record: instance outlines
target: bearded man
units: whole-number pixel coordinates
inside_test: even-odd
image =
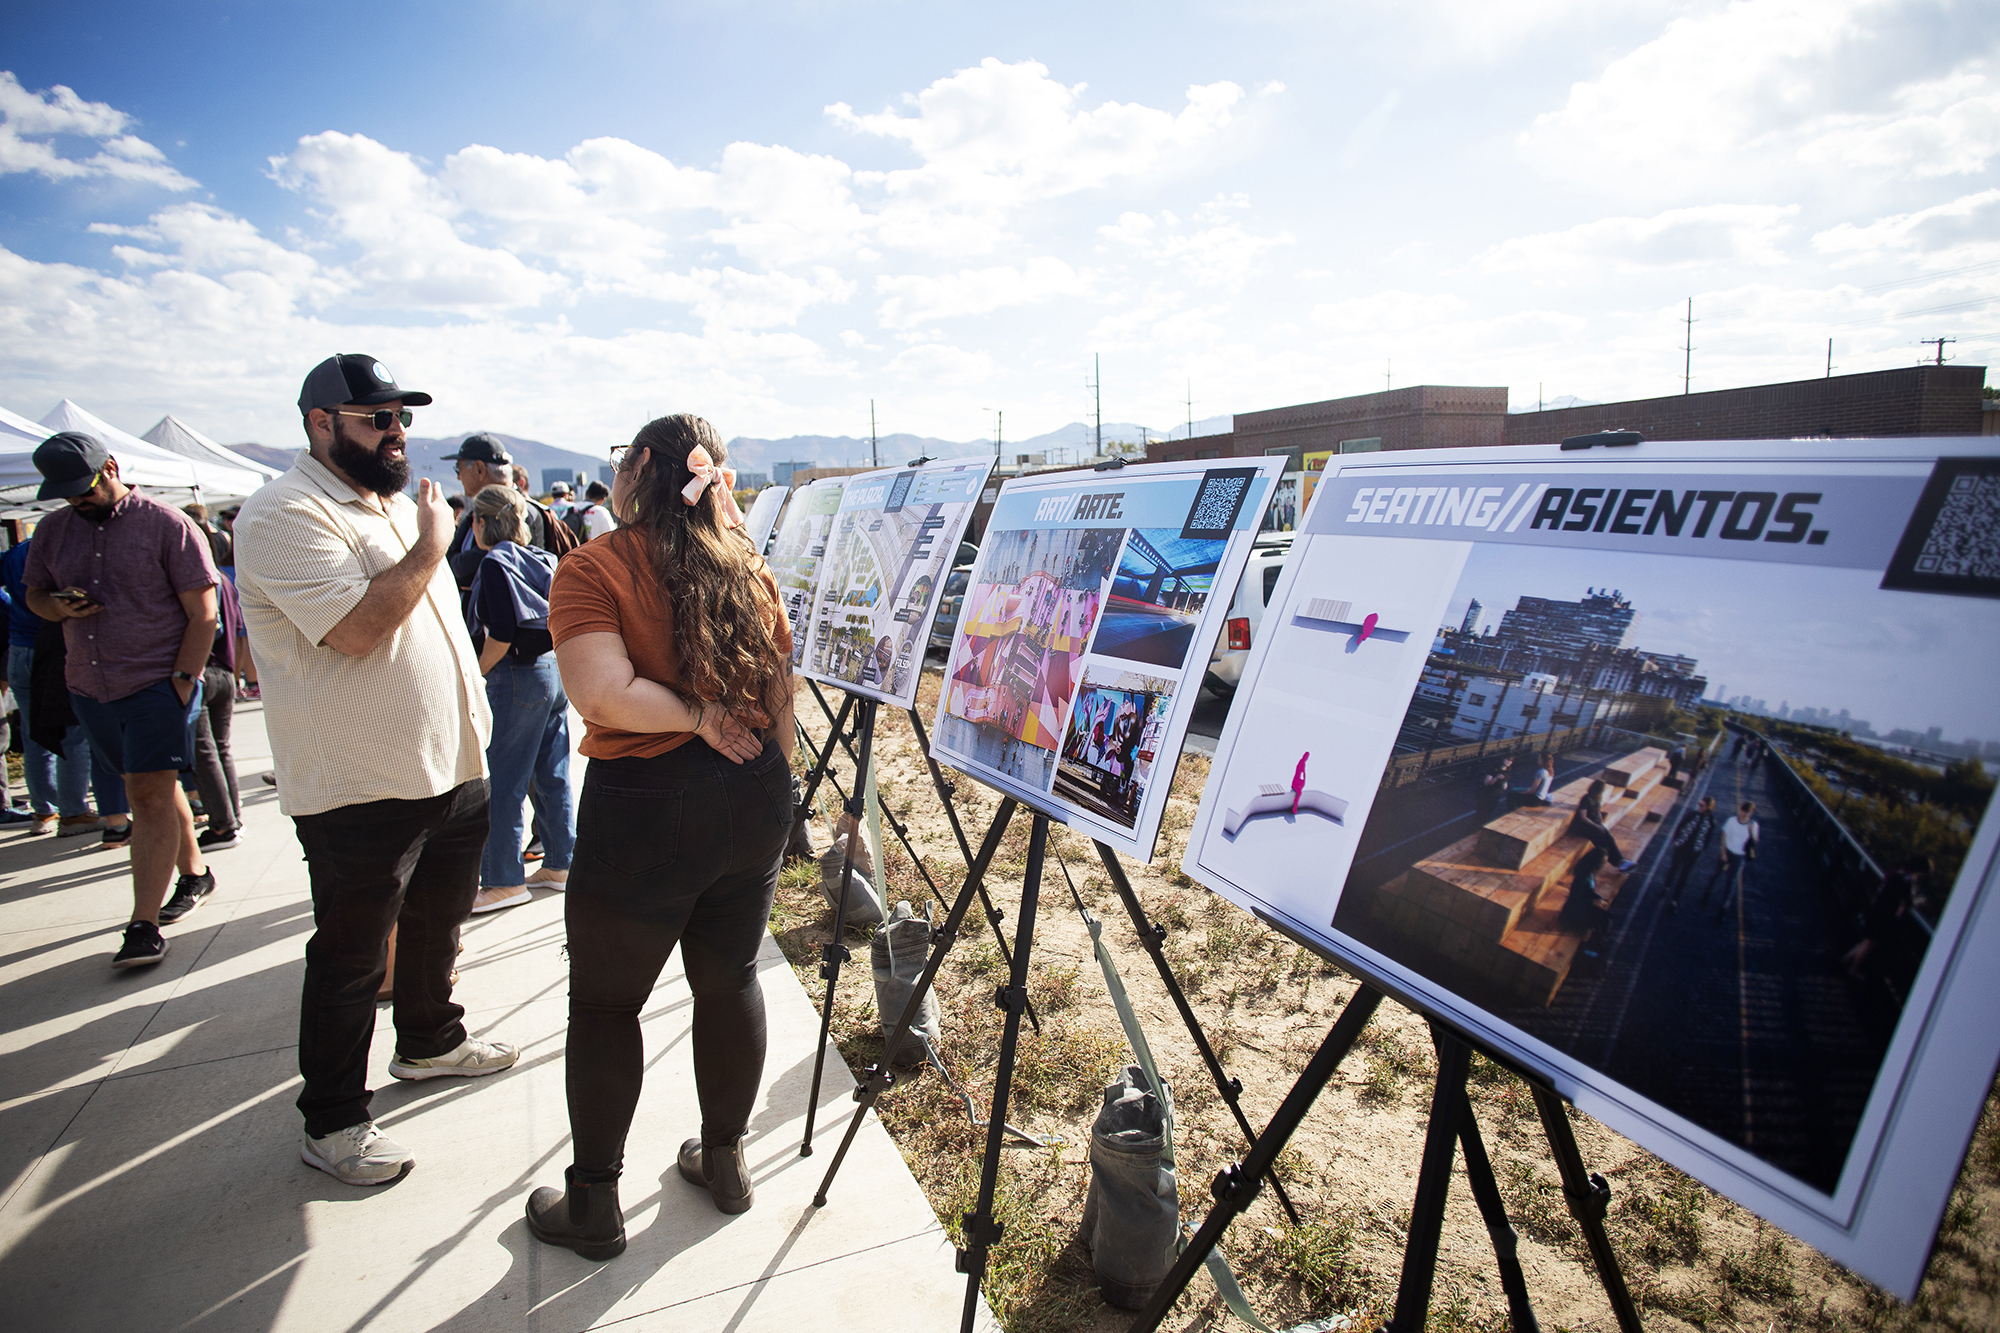
[[[468,1036],[450,979],[460,926],[471,912],[488,825],[487,743],[492,725],[479,668],[444,556],[454,522],[441,489],[425,478],[409,496],[405,428],[431,395],[401,388],[379,360],[345,353],[320,363],[307,377],[298,402],[309,446],[290,470],[246,501],[235,522],[238,588],[262,688],[282,811],[292,818],[308,864],[316,929],[307,944],[299,1043],[304,1162],[353,1185],[384,1185],[408,1171],[415,1154],[381,1134],[369,1116],[368,1057],[391,929],[397,932],[392,983],[396,1052],[388,1071],[401,1079],[489,1074],[515,1064],[516,1048]]]
[[[194,726],[201,707],[202,674],[216,634],[218,577],[206,539],[186,515],[136,491],[121,480],[118,461],[91,435],[63,431],[36,447],[32,461],[44,479],[37,498],[67,502],[40,521],[21,577],[29,611],[64,626],[65,676],[74,712],[110,769],[121,774],[133,818],[129,834],[135,907],[112,965],[123,969],[158,965],[170,948],[160,929],[193,911],[215,890],[177,774],[194,763]],[[108,846],[126,840],[106,834]]]

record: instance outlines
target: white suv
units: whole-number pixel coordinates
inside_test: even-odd
[[[1203,683],[1218,694],[1231,695],[1238,683],[1254,636],[1258,633],[1265,609],[1275,588],[1295,533],[1262,533],[1257,538],[1231,604],[1225,625],[1213,648]]]

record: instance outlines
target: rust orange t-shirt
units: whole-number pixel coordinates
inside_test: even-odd
[[[559,562],[551,587],[549,629],[556,646],[584,633],[609,632],[620,634],[637,676],[681,692],[671,603],[657,583],[641,531],[623,527],[575,549]],[[604,726],[586,717],[586,737],[578,749],[589,758],[656,757],[692,739],[694,732],[634,733]],[[788,619],[781,611],[776,581],[759,557],[756,567],[767,597],[766,612],[780,651],[789,655],[792,644]]]

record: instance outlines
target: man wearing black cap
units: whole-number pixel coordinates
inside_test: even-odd
[[[217,619],[217,575],[206,540],[186,515],[133,490],[120,480],[118,463],[93,436],[64,431],[38,445],[32,459],[44,479],[37,498],[67,501],[38,525],[22,578],[30,611],[64,625],[65,675],[76,717],[111,768],[121,774],[133,817],[130,838],[135,910],[112,966],[126,968],[158,964],[169,950],[159,928],[193,912],[215,887],[204,861],[177,772],[194,764],[194,723],[201,704],[201,675],[212,647]],[[183,873],[170,899],[176,866]]]
[[[511,457],[500,441],[485,432],[466,437],[457,452],[445,458],[455,463],[457,477],[468,503],[453,533],[447,558],[462,596],[469,594],[471,584],[485,553],[476,543],[471,532],[470,499],[488,485],[515,487]],[[549,544],[545,520],[541,507],[530,499],[527,520],[531,544],[544,549],[555,550]]]
[[[406,496],[408,407],[429,405],[430,395],[402,388],[374,357],[350,354],[329,358],[310,373],[298,401],[310,447],[288,472],[245,501],[235,525],[239,593],[260,674],[283,811],[292,817],[309,866],[315,929],[308,943],[300,1019],[302,1160],[348,1183],[379,1186],[399,1177],[415,1158],[378,1131],[369,1115],[368,1058],[391,928],[396,930],[391,1076],[408,1079],[489,1074],[512,1066],[517,1050],[469,1036],[450,992],[459,928],[470,912],[488,826],[485,748],[492,725],[478,665],[444,560],[452,520],[441,489],[427,478]]]

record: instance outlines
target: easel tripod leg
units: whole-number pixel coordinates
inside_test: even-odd
[[[953,788],[945,779],[940,766],[932,755],[930,742],[916,709],[909,709],[907,713],[930,773],[933,784],[968,866],[972,864],[973,854],[952,800]],[[1012,960],[1010,947],[1000,923],[1005,917],[994,905],[982,881],[978,891],[985,918],[990,926],[1005,966],[1011,970]],[[1031,1003],[1026,1015],[1037,1034],[1041,1031],[1037,1014]]]
[[[1049,817],[1038,812],[1033,817],[1017,925],[1016,946],[1008,984],[996,991],[995,1002],[1006,1014],[994,1083],[993,1101],[975,1211],[962,1217],[962,1231],[967,1244],[958,1253],[958,1269],[968,1277],[960,1333],[971,1333],[990,1246],[1001,1238],[1002,1226],[993,1219],[992,1210],[1005,1134],[1006,1117],[1022,1016],[1026,1008],[1027,967],[1031,956],[1040,882],[1049,831]]]
[[[1469,1066],[1470,1049],[1447,1034],[1438,1033],[1438,1067],[1427,1134],[1405,1248],[1394,1315],[1386,1328],[1392,1333],[1420,1333],[1424,1326],[1430,1302],[1453,1162],[1458,1148],[1458,1117]]]
[[[1469,1185],[1494,1245],[1503,1291],[1507,1296],[1513,1333],[1537,1333],[1539,1326],[1527,1289],[1518,1253],[1518,1237],[1508,1218],[1470,1101],[1468,1087],[1459,1086],[1459,1139],[1465,1155]],[[1442,1039],[1456,1040],[1445,1034]]]
[[[1153,1333],[1232,1221],[1256,1198],[1260,1181],[1301,1124],[1310,1107],[1343,1060],[1384,997],[1381,991],[1364,984],[1348,999],[1342,1013],[1262,1134],[1258,1135],[1244,1161],[1220,1173],[1210,1188],[1216,1202],[1146,1307],[1131,1326],[1131,1333]]]
[[[924,997],[930,993],[944,957],[956,939],[961,923],[998,849],[1017,805],[1013,798],[1004,798],[969,870],[967,878],[943,926],[934,931],[931,952],[922,975],[894,1029],[889,1032],[884,1051],[898,1050],[913,1024]],[[884,1065],[867,1070],[854,1097],[858,1103],[841,1142],[814,1199],[815,1206],[825,1207],[830,1187],[867,1112],[893,1082],[893,1076]]]
[[[1164,929],[1149,921],[1113,849],[1098,841],[1095,848],[1144,948],[1148,953],[1194,1042],[1219,1093],[1232,1112],[1247,1142],[1253,1144],[1256,1136],[1240,1104],[1241,1082],[1226,1075],[1163,951]],[[1295,1209],[1273,1170],[1266,1176],[1289,1220],[1296,1226],[1299,1219]]]
[[[1562,1099],[1552,1090],[1536,1083],[1531,1086],[1572,1214],[1583,1231],[1599,1277],[1623,1333],[1643,1333],[1641,1317],[1627,1287],[1604,1224],[1611,1191],[1602,1176],[1586,1172]]]
[[[855,835],[850,834],[843,861],[838,898],[833,919],[831,941],[823,947],[820,974],[826,985],[820,1030],[800,1156],[811,1156],[813,1133],[840,967],[852,955],[844,944],[845,918],[852,876]],[[862,797],[872,756],[872,747],[877,706],[872,700],[861,704],[860,737],[855,785],[846,805],[847,812],[858,820],[862,813]]]

